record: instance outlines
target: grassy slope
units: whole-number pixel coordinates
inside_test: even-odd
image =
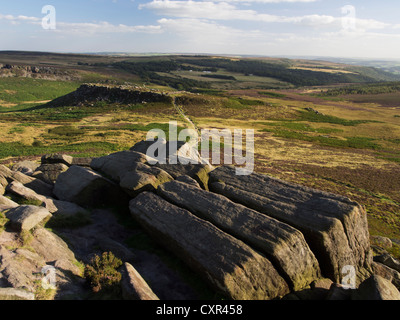
[[[79,85],[77,82],[59,81],[55,81],[39,79],[11,77],[13,78],[0,78],[0,111],[7,111],[30,107],[56,98],[76,90]]]

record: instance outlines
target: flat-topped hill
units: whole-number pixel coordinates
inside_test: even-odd
[[[147,89],[143,87],[136,86],[122,85],[89,84],[82,84],[77,90],[66,95],[58,98],[50,102],[49,105],[54,106],[70,106],[93,103],[95,102],[104,101],[111,103],[131,104],[157,102],[172,103],[173,99],[165,93],[152,89]]]

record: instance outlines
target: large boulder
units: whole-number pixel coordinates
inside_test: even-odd
[[[159,299],[149,286],[147,283],[131,264],[125,263],[122,267],[122,275],[121,284],[123,296],[124,300],[159,300]]]
[[[52,196],[53,186],[39,179],[22,174],[24,173],[17,172],[12,176],[12,180],[17,181],[21,183],[27,187],[33,190],[39,194],[46,196]]]
[[[17,181],[12,181],[7,187],[6,189],[8,193],[12,194],[29,201],[33,201],[38,203],[38,205],[39,205],[45,201],[46,197],[42,195],[37,194],[36,192],[31,189],[26,187],[21,183]]]
[[[328,293],[327,292],[326,300],[335,301],[341,300],[339,301],[347,300],[352,300],[352,291],[355,289],[351,289],[347,288],[340,284],[336,283],[332,283]]]
[[[18,171],[30,176],[31,175],[32,175],[35,170],[39,167],[39,164],[33,161],[26,160],[15,163],[12,167],[13,172],[14,171]]]
[[[0,246],[0,258],[1,262],[0,269],[0,279],[2,275],[2,281],[4,286],[16,289],[23,289],[26,291],[35,292],[35,282],[40,279],[40,270],[46,264],[40,256],[33,252],[23,249],[12,250],[7,250],[5,246]]]
[[[69,167],[63,163],[53,163],[49,164],[43,164],[36,169],[35,173],[41,172],[42,174],[41,179],[48,182],[49,183],[54,184],[61,173],[66,171]]]
[[[8,219],[11,226],[18,231],[28,231],[32,229],[45,219],[51,216],[50,212],[46,208],[35,206],[28,205],[24,205],[8,210],[6,213],[6,218]]]
[[[14,172],[5,166],[1,164],[0,165],[0,175],[8,179],[9,178],[12,176],[13,173]]]
[[[248,207],[291,225],[303,233],[308,244],[320,263],[322,273],[333,281],[340,283],[345,274],[341,273],[344,266],[352,265],[356,270],[358,283],[370,275],[372,256],[370,252],[370,247],[367,216],[364,208],[357,203],[338,195],[316,190],[284,181],[269,176],[254,173],[246,176],[236,176],[234,166],[221,166],[210,173],[210,189]]]
[[[146,154],[149,148],[150,147],[157,141],[157,138],[154,142],[154,140],[143,140],[138,142],[133,146],[129,149],[132,151],[141,152],[139,153]],[[169,145],[167,145],[167,141],[163,139],[163,140],[158,141],[165,145],[166,156],[167,155],[168,156],[169,149]],[[177,144],[177,149],[185,143],[182,141],[178,141]],[[155,156],[158,156],[158,153],[155,153]]]
[[[374,274],[382,277],[388,280],[399,290],[400,290],[400,272],[397,271],[381,263],[377,262],[374,261],[372,265],[373,266]]]
[[[19,204],[13,201],[2,195],[0,195],[0,205],[3,206],[11,208],[14,207],[18,207],[19,205]]]
[[[122,151],[98,158],[93,159],[91,163],[91,167],[108,177],[120,185],[120,186],[129,196],[133,197],[144,191],[154,191],[160,184],[173,179],[168,173],[161,169],[156,167],[151,167],[145,164],[147,160],[146,156],[140,152],[132,151]]]
[[[317,261],[306,242],[301,232],[284,223],[241,205],[233,202],[224,196],[206,191],[179,181],[173,181],[161,185],[158,189],[158,194],[170,202],[188,210],[197,216],[208,221],[266,255],[290,282],[291,286],[297,291],[307,286],[313,281],[320,277],[320,269]]]
[[[176,178],[176,181],[179,181],[197,188],[201,188],[199,183],[194,179],[189,176],[185,175],[184,175]]]
[[[54,195],[60,200],[73,202],[83,207],[98,207],[106,205],[118,205],[127,200],[118,185],[94,171],[88,168],[73,165],[66,171],[60,174],[54,187]]]
[[[128,194],[132,197],[134,197],[138,194],[144,191],[155,191],[158,186],[173,179],[168,173],[161,169],[156,167],[151,167],[147,165],[140,163],[136,163],[135,167],[131,171],[127,172],[121,177],[120,184],[121,188]]]
[[[81,271],[77,265],[77,261],[74,254],[68,246],[67,243],[54,233],[47,229],[42,227],[37,227],[33,232],[33,239],[30,243],[30,247],[48,264],[57,264],[62,266],[63,271],[68,271],[74,274],[79,276],[81,275]]]
[[[371,236],[371,244],[383,249],[388,249],[392,248],[392,242],[388,237],[378,236]]]
[[[353,296],[353,300],[400,300],[400,293],[398,289],[388,280],[378,275],[374,275],[369,278],[360,284],[359,288],[356,291]]]
[[[232,299],[253,300],[272,299],[286,294],[290,291],[288,286],[269,260],[241,241],[222,231],[212,224],[195,216],[187,210],[177,207],[151,192],[143,192],[130,202],[130,210],[134,218],[161,244],[178,256],[197,272],[211,285]]]
[[[57,153],[55,154],[48,154],[41,157],[41,163],[42,165],[47,164],[63,164],[69,167],[70,166],[73,164],[73,157],[65,154],[61,154]]]
[[[90,167],[91,163],[93,159],[92,157],[74,157],[71,165],[76,165],[86,167]]]
[[[396,259],[391,255],[388,253],[386,252],[382,254],[374,257],[374,261],[379,262],[397,271],[398,272],[400,272],[400,261]]]
[[[204,189],[208,190],[208,186],[209,174],[213,169],[212,165],[204,164],[183,164],[177,163],[179,164],[156,164],[155,166],[162,169],[167,172],[175,179],[181,176],[188,176],[196,180],[200,185]]]
[[[0,195],[3,195],[5,191],[6,186],[8,185],[8,181],[7,180],[4,176],[0,174]]]
[[[190,144],[183,141],[168,141],[163,139],[157,140],[144,140],[137,143],[129,149],[132,151],[136,151],[147,155],[151,160],[153,158],[158,160],[162,163],[175,164],[179,163],[184,164],[192,163],[193,164],[210,164],[207,160],[201,157],[200,153]],[[149,149],[155,142],[158,145],[154,146],[155,150]]]
[[[148,160],[145,155],[141,153],[133,151],[121,151],[105,156],[93,159],[91,163],[91,168],[96,171],[100,172],[114,181],[119,182],[121,178],[129,171],[135,170],[137,163],[144,163]]]
[[[16,181],[12,181],[7,187],[7,191],[24,199],[30,201],[34,201],[44,207],[52,214],[70,216],[81,213],[87,213],[87,210],[76,204],[68,201],[57,200],[53,198],[40,195]],[[3,205],[7,205],[13,206],[13,203],[10,199],[8,202],[4,201]],[[1,198],[0,201],[1,204]],[[18,206],[18,204],[15,205]]]
[[[0,288],[0,300],[35,300],[34,294],[25,290],[12,288],[11,287],[9,288]]]
[[[10,287],[9,292],[12,289],[24,290],[26,292],[37,292],[38,286],[45,276],[48,275],[55,280],[56,289],[53,293],[55,294],[57,299],[69,298],[72,296],[79,299],[83,293],[83,287],[82,270],[78,267],[78,263],[73,253],[64,241],[49,230],[42,227],[36,227],[31,233],[31,237],[29,241],[29,249],[21,248],[17,248],[0,244],[0,286]],[[9,299],[16,299],[19,297],[13,296],[10,292]]]
[[[26,187],[18,181],[12,181],[7,187],[7,192],[27,201],[27,203],[45,207],[51,214],[57,211],[57,208],[55,207],[53,199],[36,193],[36,192],[31,189]],[[15,200],[18,201],[20,200]]]
[[[56,209],[52,212],[53,216],[57,217],[62,216],[67,217],[71,217],[80,214],[87,214],[90,212],[89,211],[76,204],[72,202],[65,201],[52,199],[48,199],[45,204],[50,204],[52,208]]]
[[[21,172],[17,171],[13,171],[9,169],[3,165],[0,165],[0,175],[6,178],[8,182],[17,181],[21,183],[25,186],[33,190],[39,194],[47,196],[52,196],[53,186],[41,180],[27,175]]]

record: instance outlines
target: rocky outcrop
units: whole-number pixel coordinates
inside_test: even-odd
[[[54,210],[50,211],[53,215],[54,216],[60,216],[69,217],[71,218],[77,215],[82,214],[87,214],[88,212],[87,210],[80,206],[75,203],[71,202],[53,199],[48,199],[45,203],[46,208],[50,207]]]
[[[374,261],[372,265],[374,272],[374,274],[382,277],[386,279],[392,283],[399,291],[400,289],[400,272],[382,263],[381,263]]]
[[[52,164],[43,164],[36,169],[34,173],[40,172],[42,173],[41,178],[46,182],[50,184],[54,184],[56,181],[59,175],[64,172],[70,168],[68,166],[62,163],[56,163]]]
[[[159,300],[159,299],[145,281],[142,277],[131,264],[125,263],[122,268],[122,286],[123,296],[125,300]]]
[[[400,293],[394,285],[389,281],[384,278],[377,275],[374,275],[369,278],[360,284],[359,289],[353,293],[354,300],[400,300]]]
[[[52,164],[63,164],[69,167],[70,166],[73,164],[73,160],[74,158],[72,156],[64,154],[59,154],[55,153],[57,154],[47,154],[42,156],[41,159],[41,165]]]
[[[129,195],[133,197],[144,191],[155,191],[158,186],[173,179],[168,173],[161,169],[156,167],[151,167],[142,163],[138,163],[134,170],[128,172],[121,178],[120,183],[121,188]]]
[[[28,231],[32,229],[45,219],[50,217],[51,215],[48,210],[42,207],[28,205],[26,206],[20,206],[11,209],[6,212],[6,217],[10,222],[11,226],[18,231]]]
[[[27,175],[19,171],[13,171],[3,165],[0,165],[0,175],[6,178],[8,182],[16,181],[42,195],[48,196],[52,196],[53,186],[39,179],[34,178]]]
[[[365,209],[358,204],[346,198],[279,180],[265,175],[253,174],[246,176],[235,176],[233,167],[225,166],[216,169],[210,173],[210,190],[222,194],[234,201],[291,225],[302,232],[311,248],[319,261],[323,273],[334,281],[341,282],[343,276],[342,268],[349,265],[354,266],[357,270],[357,275],[362,281],[371,269],[372,257],[370,251],[369,236]]]
[[[203,189],[208,189],[208,173],[214,169],[212,165],[210,165],[208,161],[202,158],[198,151],[191,147],[189,144],[182,141],[168,141],[160,139],[160,141],[156,140],[159,145],[159,149],[155,152],[154,156],[159,157],[159,152],[166,156],[164,160],[161,156],[155,164],[151,162],[156,160],[150,155],[145,159],[151,164],[167,172],[172,177],[175,179],[185,175],[195,179]],[[147,155],[148,150],[155,142],[151,140],[143,140],[134,145],[130,150],[138,152]]]
[[[178,164],[199,164],[211,166],[207,160],[201,157],[201,156],[197,149],[190,145],[190,144],[183,141],[168,141],[164,139],[156,139],[158,148],[150,152],[149,148],[154,144],[154,140],[144,140],[137,143],[129,149],[132,151],[136,151],[147,155],[151,158],[157,158],[160,163],[167,164],[174,164],[171,168]]]
[[[82,294],[84,290],[80,279],[81,271],[77,266],[78,263],[74,255],[68,248],[67,244],[52,232],[38,225],[28,233],[25,230],[25,235],[9,230],[3,232],[8,236],[0,238],[0,300],[33,300],[37,298],[42,299],[52,299],[56,296],[61,299],[67,296],[71,291]],[[22,240],[29,233],[29,238],[23,241],[29,241],[29,250],[22,247],[15,248],[15,242],[12,247],[6,246],[4,240],[8,237],[17,240]],[[56,287],[43,287],[43,281],[46,276],[46,270],[52,272],[51,279],[54,280]],[[42,296],[43,292],[47,292],[47,296]]]
[[[64,241],[58,236],[52,232],[43,227],[37,228],[33,231],[33,239],[30,244],[37,254],[43,258],[46,262],[59,261],[68,261],[69,267],[66,269],[79,276],[81,272],[73,262],[75,261],[75,255]]]
[[[382,254],[374,257],[374,261],[381,263],[385,265],[398,272],[400,272],[400,261],[396,259],[392,258],[394,257],[392,256],[386,252]]]
[[[53,186],[58,177],[58,175],[67,170],[70,166],[75,165],[86,167],[90,167],[90,164],[93,158],[74,158],[69,155],[56,153],[54,154],[46,154],[41,157],[41,164],[36,166],[32,173],[30,175],[35,178],[39,179]]]
[[[147,157],[142,153],[134,151],[122,151],[103,157],[95,159],[91,162],[91,167],[96,170],[109,177],[114,181],[129,195],[133,197],[144,191],[154,191],[160,184],[174,179],[162,169],[155,167],[151,167],[145,164]]]
[[[178,207],[149,192],[144,192],[130,202],[130,209],[133,216],[146,230],[199,273],[202,277],[217,289],[223,292],[232,299],[256,299],[270,299],[282,296],[290,291],[286,283],[273,266],[271,262],[241,241],[215,227],[212,223],[198,218],[186,210]]]
[[[8,182],[6,178],[0,174],[0,195],[3,195],[5,191],[5,189],[8,184]]]
[[[138,163],[146,163],[147,159],[144,154],[138,152],[132,151],[122,151],[105,156],[93,159],[91,163],[91,168],[102,173],[114,181],[119,182],[120,180],[126,173],[135,169]]]
[[[21,172],[27,175],[32,175],[35,170],[39,167],[39,164],[35,162],[27,160],[16,163],[12,166],[12,170]]]
[[[12,181],[6,188],[9,193],[17,196],[29,202],[33,202],[46,208],[50,213],[60,215],[68,215],[70,216],[79,213],[84,213],[86,210],[74,203],[66,201],[59,200],[49,197],[38,194],[34,191],[26,187],[20,183],[16,181]],[[5,199],[2,204],[12,206],[16,203],[11,200]],[[18,207],[18,204],[14,205]]]
[[[258,250],[267,256],[281,272],[296,291],[305,287],[320,277],[320,269],[317,261],[307,244],[301,232],[286,224],[239,204],[233,202],[226,197],[197,188],[177,181],[162,184],[158,189],[158,194],[170,202],[188,210],[199,217],[206,220]]]
[[[208,190],[208,181],[209,177],[208,175],[213,169],[213,167],[207,164],[186,164],[186,165],[178,163],[179,164],[156,164],[155,166],[160,168],[167,172],[175,179],[182,176],[188,176],[196,180],[202,188]]]
[[[17,207],[18,205],[19,204],[6,197],[2,195],[0,195],[0,205],[11,208],[13,207]]]
[[[76,91],[51,101],[49,104],[53,106],[62,106],[86,104],[90,104],[99,101],[105,101],[111,103],[136,104],[137,103],[161,102],[163,103],[172,104],[173,98],[160,92],[153,91],[145,89],[141,90],[136,87],[128,86],[120,86],[100,84],[82,84]]]
[[[48,166],[62,167],[63,171],[47,183],[37,178],[44,173],[36,168],[31,177],[21,171],[17,165],[14,171],[0,165],[0,182],[6,195],[0,195],[0,206],[2,225],[0,236],[0,288],[34,291],[41,268],[49,264],[57,270],[57,298],[68,295],[79,296],[84,290],[80,277],[82,270],[77,265],[75,253],[89,262],[93,254],[111,251],[124,262],[122,288],[124,299],[153,300],[174,297],[184,298],[193,296],[179,293],[171,295],[169,290],[178,288],[176,276],[157,259],[146,260],[160,249],[148,251],[146,241],[139,240],[142,249],[134,253],[124,241],[125,237],[147,234],[183,265],[187,266],[212,289],[231,299],[298,299],[302,300],[397,299],[400,282],[400,263],[384,250],[391,249],[391,241],[375,237],[374,242],[381,247],[372,261],[366,214],[362,206],[344,197],[308,188],[256,173],[237,177],[235,167],[223,166],[216,169],[206,163],[194,164],[150,163],[144,152],[149,148],[149,142],[141,142],[128,150],[93,159],[77,159],[61,154],[42,156],[40,167],[44,168]],[[56,221],[58,216],[66,224],[58,229],[63,239],[42,226],[47,220]],[[113,210],[124,221],[133,219],[134,229],[122,232],[109,210]],[[80,216],[91,217],[75,231],[67,225],[69,218],[72,226]],[[158,276],[147,283],[149,269]],[[38,206],[25,206],[23,202],[37,202]],[[347,285],[352,283],[356,279],[355,288],[349,290]],[[28,241],[29,251],[23,246]],[[143,278],[137,271],[146,273]],[[162,282],[168,289],[159,287]]]
[[[197,188],[201,188],[200,184],[194,179],[189,176],[185,175],[181,176],[178,176],[176,179],[176,181],[179,181]]]
[[[47,197],[44,196],[37,193],[31,189],[26,187],[21,183],[17,181],[12,181],[12,182],[8,184],[6,189],[8,193],[10,193],[26,200],[29,201],[35,202],[35,201],[39,204],[45,201]]]
[[[54,194],[61,200],[72,202],[84,207],[98,207],[104,205],[118,204],[123,201],[126,200],[119,187],[109,179],[105,178],[96,172],[88,168],[73,165],[66,171],[60,174],[54,187]]]
[[[34,294],[25,290],[12,288],[11,287],[9,288],[0,288],[0,300],[34,300]]]
[[[63,69],[45,66],[19,65],[4,64],[0,64],[0,78],[5,77],[16,77],[37,78],[51,80],[75,81],[80,79],[80,76],[76,72],[68,70],[63,70]]]
[[[10,178],[12,176],[13,172],[12,170],[3,165],[0,165],[0,175],[5,178]]]

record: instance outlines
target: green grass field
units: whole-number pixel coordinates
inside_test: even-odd
[[[76,82],[60,81],[14,77],[8,78],[0,78],[0,112],[17,110],[31,107],[39,104],[43,104],[43,101],[49,101],[73,91],[81,84]]]
[[[263,77],[252,75],[246,75],[242,73],[232,72],[227,71],[223,70],[219,70],[211,75],[231,77],[235,78],[235,80],[229,80],[214,78],[205,78],[206,73],[199,71],[194,71],[182,70],[180,71],[171,72],[175,76],[200,81],[204,81],[206,80],[212,83],[212,88],[215,90],[232,90],[237,89],[260,88],[260,89],[267,88],[289,88],[293,86],[289,83],[272,78],[268,77]]]

